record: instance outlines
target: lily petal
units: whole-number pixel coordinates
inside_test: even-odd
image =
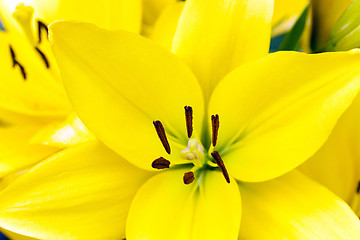
[[[128,239],[152,239],[161,240],[170,238],[175,240],[186,239],[198,240],[205,239],[237,239],[241,218],[241,200],[236,181],[232,178],[230,185],[225,181],[221,173],[217,171],[209,171],[189,185],[185,185],[182,180],[185,169],[182,170],[166,171],[153,177],[143,185],[136,195],[131,206],[127,222],[126,233]]]
[[[172,42],[176,31],[181,14],[185,5],[185,2],[181,1],[177,1],[176,3],[170,5],[166,8],[163,11],[157,20],[152,31],[150,38],[155,41],[166,49],[170,51],[171,51],[172,46]]]
[[[180,18],[178,27],[173,42],[173,52],[187,63],[198,78],[204,91],[205,99],[209,98],[211,92],[219,81],[229,72],[236,67],[248,61],[256,59],[268,53],[269,49],[271,30],[271,20],[273,8],[273,0],[250,0],[244,1],[226,0],[214,1],[192,0],[187,0],[184,10]]]
[[[103,0],[99,2],[98,0],[83,0],[79,1],[65,0],[59,0],[57,11],[57,15],[52,19],[57,20],[73,20],[91,23],[95,24],[99,27],[112,30],[116,30],[120,29],[133,32],[140,32],[142,9],[142,0]]]
[[[189,69],[172,55],[153,42],[137,35],[121,31],[113,32],[102,30],[92,25],[79,23],[59,22],[52,25],[53,49],[63,75],[64,83],[75,110],[82,121],[101,141],[137,166],[147,169],[151,169],[151,162],[162,156],[167,158],[167,154],[160,141],[152,121],[161,120],[169,139],[171,148],[173,141],[187,146],[187,141],[184,106],[188,105],[194,108],[194,128],[200,132],[203,114],[203,99],[200,87],[196,79]]]
[[[16,181],[1,192],[0,215],[0,225],[4,228],[19,234],[42,239],[119,239],[125,236],[125,222],[132,198],[142,183],[150,177],[150,172],[144,171],[135,167],[119,156],[101,144],[96,143],[83,144],[78,147],[67,150],[41,163],[20,177]]]
[[[335,127],[326,143],[308,160],[298,168],[304,173],[314,180],[327,187],[337,195],[350,204],[356,192],[360,178],[360,157],[359,144],[360,128],[359,124],[360,120],[360,96],[359,94],[351,105],[341,117]]]
[[[0,32],[0,62],[2,66],[1,70],[0,87],[0,111],[10,111],[16,114],[22,114],[27,116],[60,118],[67,114],[70,110],[70,105],[67,100],[65,92],[61,89],[61,85],[56,80],[58,76],[54,75],[54,72],[45,67],[44,62],[36,52],[34,47],[31,46],[24,40],[25,36],[12,32],[10,37],[10,32]],[[13,60],[11,54],[10,46],[15,54],[16,58],[22,65],[26,75],[26,79],[24,79],[19,66],[13,66]],[[14,122],[13,117],[9,121]]]
[[[45,126],[38,132],[35,135],[31,140],[31,143],[35,143],[62,148],[71,146],[88,141],[95,140],[95,136],[86,128],[78,117],[74,113],[69,115],[67,119],[61,122],[56,122]]]
[[[221,155],[231,175],[240,180],[247,181],[264,181],[281,175],[291,170],[306,160],[317,151],[329,136],[338,119],[355,97],[359,90],[360,82],[360,51],[319,54],[313,55],[295,52],[281,52],[269,55],[261,61],[242,66],[227,76],[215,90],[210,103],[209,113],[220,115],[220,126],[217,150]]]
[[[0,177],[4,176],[4,175],[14,171],[18,171],[30,166],[44,159],[55,152],[59,151],[59,148],[51,147],[39,144],[30,144],[29,142],[32,136],[39,130],[41,126],[35,125],[18,125],[20,126],[2,127],[0,129]]]
[[[360,232],[360,224],[359,220],[356,216],[344,202],[324,187],[306,177],[297,171],[294,171],[283,176],[273,180],[262,183],[245,183],[239,185],[243,201],[243,214],[240,231],[240,239],[253,240],[281,239],[304,240],[319,240],[358,239]]]

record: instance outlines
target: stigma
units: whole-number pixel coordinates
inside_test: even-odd
[[[188,160],[193,161],[195,165],[199,166],[203,166],[205,157],[204,153],[204,149],[197,139],[193,138],[188,140],[188,147],[181,151],[181,157],[184,159]]]
[[[25,4],[21,3],[16,7],[14,13],[13,11],[13,16],[16,21],[17,21],[23,32],[33,46],[36,46],[36,42],[34,34],[33,18],[34,14],[34,9],[30,6],[26,6]]]

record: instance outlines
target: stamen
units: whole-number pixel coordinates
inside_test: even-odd
[[[152,167],[156,169],[162,169],[169,168],[170,164],[170,161],[169,161],[162,157],[161,157],[157,159],[152,162]]]
[[[359,180],[356,192],[358,194],[360,194],[360,182]]]
[[[220,155],[217,151],[213,151],[215,152],[211,153],[212,156],[221,170],[227,182],[230,183],[230,179],[226,168],[224,164],[222,159],[221,159]]]
[[[26,80],[27,76],[26,77],[26,72],[23,66],[16,60],[16,56],[14,51],[12,47],[10,46],[12,45],[9,46],[12,60],[13,64],[12,68],[13,66],[14,68],[17,64],[19,66],[23,79]]]
[[[42,39],[42,29],[46,31],[46,35],[48,36],[48,32],[49,32],[47,25],[42,22],[38,20],[37,22],[38,26],[38,40],[39,38],[38,42],[41,43]]]
[[[47,58],[43,52],[37,47],[35,47],[36,51],[39,53],[43,60],[46,66],[46,68],[49,68],[50,66],[49,62]]]
[[[17,62],[16,60],[16,56],[14,51],[12,47],[10,46],[9,45],[12,60],[13,62],[13,67],[15,67]]]
[[[170,146],[166,136],[165,130],[161,122],[159,121],[153,121],[153,123],[157,132],[159,138],[162,143],[163,146],[168,154],[170,154]]]
[[[212,125],[212,143],[213,147],[215,147],[217,142],[218,133],[219,127],[219,117],[217,113],[216,115],[212,115],[211,117]]]
[[[26,80],[27,77],[26,74],[24,67],[19,63],[17,61],[17,65],[19,66],[23,79]]]
[[[195,179],[194,174],[191,170],[190,172],[185,173],[183,177],[183,180],[184,184],[191,184]]]
[[[193,112],[192,107],[188,106],[183,107],[185,108],[186,124],[188,137],[189,139],[192,135],[193,131]]]

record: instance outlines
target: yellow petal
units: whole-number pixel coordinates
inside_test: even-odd
[[[41,163],[19,178],[12,184],[0,193],[0,225],[4,228],[19,234],[42,239],[120,239],[125,237],[125,222],[132,198],[142,183],[150,177],[149,172],[138,169],[101,144],[95,143],[84,144],[78,147],[67,150]]]
[[[316,54],[312,55],[295,52],[280,52],[269,55],[260,61],[245,65],[235,70],[224,79],[215,90],[210,103],[209,114],[218,114],[220,118],[219,138],[217,148],[230,172],[235,177],[244,181],[263,181],[276,177],[289,171],[305,161],[318,150],[328,137],[337,120],[350,104],[359,90],[360,80],[359,75],[360,51],[351,52]]]
[[[243,201],[243,214],[240,231],[240,239],[253,240],[283,239],[300,240],[321,240],[358,239],[360,232],[360,222],[356,216],[345,203],[324,187],[314,182],[298,172],[294,171],[283,176],[273,180],[262,183],[245,183],[239,185]]]
[[[0,129],[0,177],[10,172],[17,171],[30,166],[42,160],[48,156],[60,150],[54,147],[51,147],[39,144],[30,144],[29,141],[34,134],[38,131],[41,126],[35,125],[18,125],[20,126],[2,127]]]
[[[52,19],[74,20],[92,23],[102,28],[115,30],[120,29],[135,32],[140,32],[142,8],[141,0],[106,0],[102,1],[94,0],[79,1],[67,0],[59,0],[59,3],[57,11],[57,16]]]
[[[274,11],[272,21],[272,35],[275,36],[279,35],[289,30],[293,25],[298,18],[309,2],[309,0],[274,0]]]
[[[137,166],[151,170],[151,162],[161,156],[168,157],[157,135],[152,121],[160,120],[164,126],[168,136],[171,147],[176,147],[170,143],[176,142],[185,146],[187,142],[184,107],[187,105],[193,107],[195,130],[200,131],[203,114],[203,98],[199,84],[189,69],[172,55],[154,43],[137,35],[120,31],[116,32],[105,31],[89,24],[65,23],[52,24],[53,48],[63,75],[68,94],[79,117],[84,123],[101,141]]]
[[[171,51],[172,46],[172,42],[176,31],[179,20],[185,4],[185,2],[181,1],[179,1],[175,3],[170,5],[166,8],[164,9],[162,13],[157,20],[151,33],[150,38],[155,41],[166,49],[170,51]]]
[[[313,28],[312,35],[313,33],[312,39],[313,47],[312,45],[313,50],[318,50],[322,47],[327,44],[330,39],[330,33],[334,25],[339,18],[343,12],[350,4],[354,0],[334,0],[330,1],[326,0],[312,0],[313,18]]]
[[[360,153],[359,149],[360,133],[359,120],[360,122],[360,96],[357,96],[354,101],[339,120],[326,143],[321,147],[319,151],[306,162],[300,166],[300,170],[310,177],[328,188],[340,197],[350,204],[356,192],[359,180],[360,180],[360,158],[359,160]]]
[[[167,6],[171,5],[177,1],[178,0],[143,0],[143,20],[146,25],[153,25],[158,17],[161,13]]]
[[[85,127],[79,118],[74,114],[70,114],[67,119],[61,122],[57,122],[49,124],[44,127],[31,139],[31,143],[35,143],[62,148],[71,146],[88,141],[95,140],[95,136]]]
[[[171,171],[167,171],[152,178],[142,186],[136,195],[131,206],[128,218],[126,231],[128,239],[151,239],[161,240],[170,238],[176,240],[190,239],[194,240],[231,239],[237,239],[241,216],[241,200],[236,181],[232,178],[230,185],[225,181],[221,173],[217,171],[207,171],[203,176],[199,177],[192,183],[188,185],[184,184],[182,179],[186,169]]]
[[[209,98],[211,92],[219,81],[229,72],[236,67],[248,61],[256,59],[268,53],[270,40],[271,22],[273,4],[273,0],[250,0],[246,1],[226,0],[217,1],[187,0],[186,4],[177,29],[173,42],[173,52],[186,62],[198,78],[204,90],[205,99]]]

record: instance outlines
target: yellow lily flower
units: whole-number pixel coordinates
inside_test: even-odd
[[[355,239],[360,233],[360,223],[349,207],[333,194],[293,169],[317,151],[329,135],[337,120],[358,93],[360,86],[359,74],[360,52],[355,52],[308,55],[303,53],[285,52],[271,54],[257,61],[250,61],[266,54],[266,49],[254,51],[253,45],[268,46],[269,37],[247,42],[244,48],[242,35],[246,32],[252,40],[258,32],[270,36],[271,3],[267,0],[206,2],[193,0],[188,1],[182,14],[173,45],[173,55],[149,40],[127,32],[102,30],[90,24],[59,22],[52,25],[53,49],[62,72],[67,92],[80,118],[103,143],[91,142],[66,150],[36,166],[0,193],[0,226],[17,233],[43,239],[118,239],[124,237],[128,239],[208,239]],[[233,36],[229,41],[218,36]],[[256,56],[250,56],[252,50]]]
[[[1,0],[0,5],[0,18],[4,28],[0,33],[0,53],[2,65],[2,71],[0,101],[0,109],[2,125],[0,129],[1,135],[0,145],[3,150],[0,156],[0,180],[4,184],[6,174],[14,175],[13,171],[20,171],[38,162],[67,145],[71,145],[86,140],[93,139],[76,116],[72,114],[72,109],[64,91],[57,65],[47,39],[47,25],[57,19],[79,20],[91,22],[108,29],[123,29],[136,32],[140,29],[141,1],[114,1],[106,0],[101,2],[95,1],[81,1],[57,0],[53,1],[33,0],[22,1],[12,0]],[[58,130],[59,124],[63,128]],[[24,1],[27,5],[19,3]]]

